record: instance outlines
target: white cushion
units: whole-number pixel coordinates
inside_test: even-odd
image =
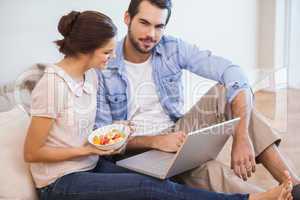
[[[0,199],[12,199],[33,200],[37,199],[35,188],[29,170],[28,164],[24,162],[23,155],[23,149],[24,141],[28,127],[30,122],[30,118],[20,105],[18,105],[9,111],[0,113],[0,159],[1,163],[0,168]]]
[[[19,75],[17,79],[13,82],[0,86],[0,112],[4,112],[8,111],[14,107],[18,104],[22,105],[25,110],[29,113],[31,101],[31,93],[33,89],[37,83],[43,75],[46,68],[46,64],[40,63],[38,63],[33,65],[22,73],[23,74]]]
[[[10,110],[14,107],[13,102],[12,102],[10,97],[12,96],[12,93],[7,94],[9,93],[5,94],[6,95],[0,95],[0,112],[5,112]]]

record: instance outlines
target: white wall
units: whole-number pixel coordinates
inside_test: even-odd
[[[300,36],[300,27],[299,23],[300,19],[300,1],[298,0],[291,0],[291,13],[290,20],[291,18],[290,31],[290,39],[289,43],[290,47],[289,54],[289,70],[288,74],[289,78],[289,86],[293,88],[300,88]]]
[[[61,37],[57,30],[57,25],[60,17],[71,10],[85,10],[89,9],[101,11],[109,15],[115,22],[120,29],[119,31],[122,36],[125,32],[125,25],[122,24],[123,12],[127,7],[128,1],[125,0],[117,1],[117,5],[108,0],[34,0],[28,0],[24,1],[20,0],[0,0],[0,22],[1,26],[0,39],[0,58],[1,62],[0,73],[0,85],[7,82],[12,81],[25,69],[32,64],[38,62],[55,62],[60,56],[53,42],[54,41]]]
[[[170,26],[168,27],[168,31],[173,34],[181,37],[190,42],[198,44],[202,48],[208,48],[217,54],[228,58],[245,67],[255,67],[256,65],[256,14],[256,0],[209,0],[188,0],[184,1],[180,0],[174,0],[174,14]]]
[[[90,9],[102,11],[112,17],[119,28],[120,36],[123,36],[126,31],[126,27],[123,23],[123,13],[127,7],[129,0],[65,0],[28,0],[24,1],[18,0],[0,0],[0,22],[1,26],[0,39],[0,58],[1,62],[0,73],[0,84],[6,83],[15,79],[20,72],[33,63],[38,62],[53,62],[57,60],[59,56],[55,46],[52,42],[60,37],[56,29],[58,21],[60,16],[73,9],[82,10]],[[217,54],[233,60],[236,63],[244,67],[251,68],[256,66],[256,0],[225,0],[221,1],[217,0],[174,0],[174,11],[167,33],[179,36],[190,42],[198,44],[202,48],[207,48],[212,50]]]
[[[257,66],[259,71],[257,79],[262,80],[262,86],[260,89],[264,88],[270,91],[274,91],[280,88],[286,87],[287,83],[287,70],[285,60],[286,28],[286,10],[285,0],[265,0],[259,1],[258,22],[258,52]]]

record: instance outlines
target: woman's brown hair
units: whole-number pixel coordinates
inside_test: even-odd
[[[111,39],[117,34],[117,28],[109,17],[99,12],[93,11],[87,11],[81,12],[75,11],[71,11],[70,13],[62,17],[61,18],[58,25],[58,31],[62,34],[64,38],[60,40],[55,41],[59,48],[59,51],[67,57],[72,56],[76,56],[80,53],[84,54],[91,53],[98,48],[103,46]]]

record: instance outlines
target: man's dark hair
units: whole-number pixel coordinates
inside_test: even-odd
[[[143,1],[147,1],[151,4],[159,8],[163,9],[167,9],[168,11],[168,15],[166,20],[166,24],[168,24],[171,14],[172,3],[171,0],[131,0],[128,10],[128,12],[131,18],[133,18],[139,11],[139,6]]]

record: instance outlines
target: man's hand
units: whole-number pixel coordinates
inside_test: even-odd
[[[248,134],[244,137],[234,137],[233,140],[231,156],[231,167],[234,171],[236,175],[237,175],[245,181],[247,181],[247,177],[248,178],[252,176],[250,175],[256,171],[256,167],[255,156],[253,146]]]
[[[180,131],[180,132],[169,133],[167,134],[156,136],[156,140],[153,144],[153,148],[156,149],[167,152],[177,152],[180,147],[183,143],[186,137],[186,135],[185,133]]]
[[[130,131],[130,135],[136,131],[135,125],[132,121],[124,120],[120,120],[118,121],[113,121],[113,124],[122,124],[129,127]]]

